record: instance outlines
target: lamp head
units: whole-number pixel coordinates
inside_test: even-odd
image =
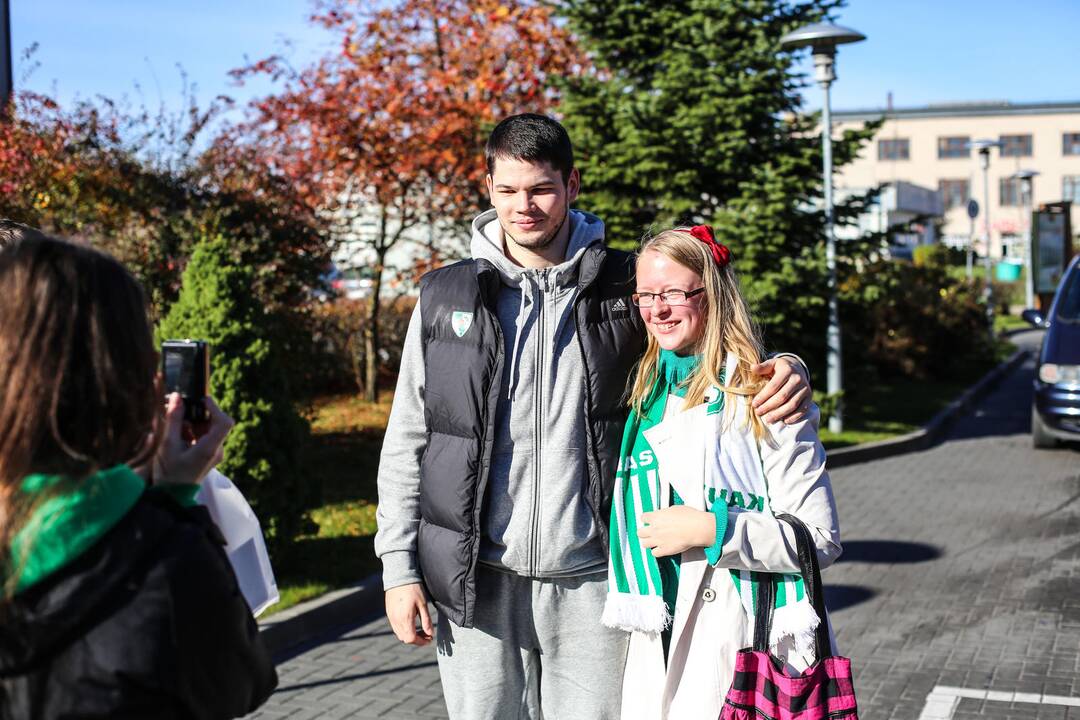
[[[786,50],[793,50],[809,46],[814,54],[823,53],[833,53],[837,45],[851,43],[866,40],[865,36],[854,30],[829,23],[817,23],[801,27],[782,36],[780,40],[781,47]]]
[[[864,40],[865,36],[854,30],[829,23],[817,23],[801,27],[782,36],[780,40],[781,49],[794,50],[806,47],[811,47],[815,68],[815,80],[825,88],[835,79],[834,66],[835,51],[838,45],[856,42]]]
[[[1012,175],[1013,178],[1019,180],[1021,187],[1022,204],[1026,207],[1031,205],[1032,195],[1033,178],[1039,174],[1038,170],[1022,169]]]
[[[999,141],[991,139],[980,139],[969,142],[969,146],[981,154],[988,154],[991,148],[1000,147],[1004,144]]]
[[[985,170],[989,168],[989,162],[990,150],[995,147],[1002,147],[1003,143],[997,140],[987,139],[981,139],[969,142],[969,147],[974,149],[979,153],[980,159],[980,167]]]

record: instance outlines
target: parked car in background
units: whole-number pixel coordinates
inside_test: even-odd
[[[1037,360],[1032,416],[1032,437],[1035,448],[1053,448],[1062,440],[1080,441],[1080,254],[1071,261],[1062,278],[1048,312],[1044,317],[1039,311],[1028,309],[1022,315],[1030,324],[1047,329]]]
[[[328,272],[323,275],[321,279],[325,285],[329,287],[334,297],[352,300],[363,299],[369,296],[374,285],[374,280],[371,276],[372,271],[368,268],[354,268],[342,269],[333,264]],[[324,291],[317,296],[319,300],[324,301],[332,299],[330,295]]]

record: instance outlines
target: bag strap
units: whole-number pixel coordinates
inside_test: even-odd
[[[832,649],[828,629],[827,613],[817,553],[810,531],[802,521],[790,514],[780,513],[775,516],[788,523],[794,530],[802,577],[812,605],[820,621],[815,632],[815,653],[817,660],[832,656]]]
[[[820,659],[832,656],[832,649],[828,631],[827,614],[816,549],[809,530],[802,521],[790,514],[779,513],[774,517],[789,524],[794,532],[801,573],[809,600],[820,621],[815,631],[815,658]],[[775,573],[754,573],[754,578],[757,582],[754,641],[754,650],[768,652],[775,598]]]

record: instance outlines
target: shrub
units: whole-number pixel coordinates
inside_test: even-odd
[[[920,267],[947,267],[966,266],[966,255],[964,251],[956,248],[952,248],[941,244],[918,245],[913,249],[913,265]]]
[[[903,376],[917,379],[969,377],[972,364],[980,366],[993,356],[980,286],[955,279],[941,266],[879,261],[847,279],[841,289],[846,370],[873,367],[880,376]]]
[[[302,473],[303,465],[301,456],[309,434],[308,424],[295,410],[288,380],[280,360],[280,322],[252,293],[254,276],[250,266],[236,262],[225,239],[218,237],[198,243],[183,276],[179,297],[157,329],[158,338],[199,338],[211,343],[211,394],[237,423],[225,444],[225,458],[221,467],[247,497],[274,542],[290,540],[300,528],[300,519],[313,490]]]
[[[337,299],[314,306],[312,313],[314,330],[313,343],[317,357],[313,366],[319,368],[322,375],[318,387],[323,393],[346,390],[363,392],[366,355],[364,336],[367,320],[364,300]],[[380,313],[380,346],[378,362],[380,376],[390,380],[399,368],[403,344],[412,312],[416,302],[415,298],[403,296],[383,303]]]

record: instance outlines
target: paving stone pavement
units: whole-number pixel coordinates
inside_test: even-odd
[[[1030,359],[955,426],[946,442],[926,451],[838,469],[831,474],[841,518],[844,558],[823,574],[840,651],[852,658],[861,717],[865,720],[1080,718],[1080,707],[1053,703],[1080,697],[1080,452],[1076,446],[1052,451],[1034,451],[1029,437],[1032,364]],[[253,718],[446,718],[433,650],[402,647],[381,618],[305,648],[279,665],[280,689]],[[992,692],[986,698],[957,697],[948,705],[926,703],[931,692],[940,687]],[[1013,338],[1020,345],[1036,348],[1040,334],[1032,331]]]

